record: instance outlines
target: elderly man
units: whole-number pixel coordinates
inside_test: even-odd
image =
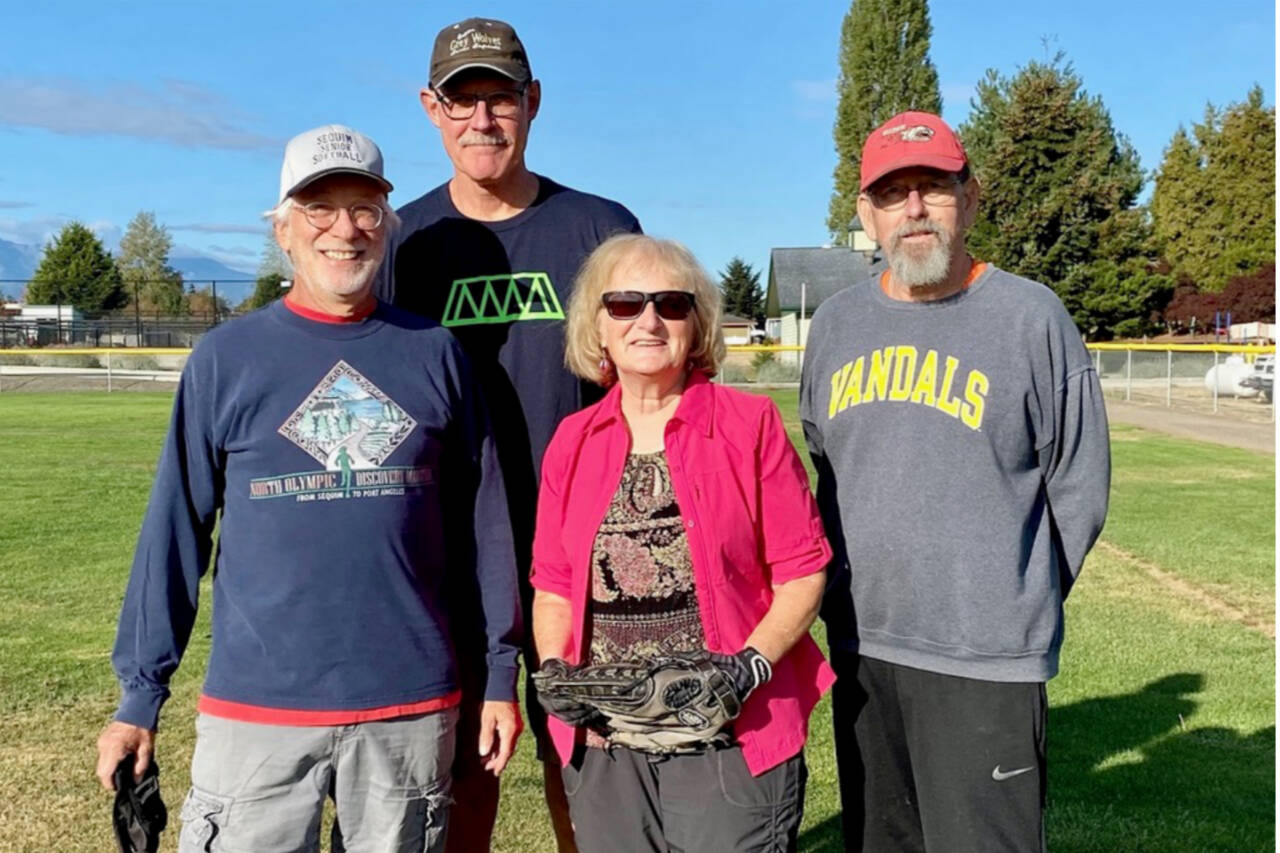
[[[978,209],[980,190],[957,135],[936,115],[907,111],[873,131],[863,149],[858,210],[863,225],[884,251],[889,269],[830,297],[814,314],[805,357],[800,401],[804,432],[819,473],[819,501],[837,556],[824,610],[839,680],[833,701],[847,850],[1026,851],[1043,849],[1046,681],[1056,673],[1063,634],[1063,603],[1106,517],[1110,467],[1107,426],[1099,382],[1073,322],[1051,289],[969,257],[964,239]]]
[[[457,743],[498,773],[509,759],[520,727],[515,683],[521,626],[513,547],[502,480],[485,412],[466,360],[447,329],[377,302],[371,290],[397,217],[388,208],[381,153],[370,139],[346,127],[331,124],[297,136],[285,149],[278,208],[271,212],[276,238],[296,269],[293,286],[284,300],[213,330],[200,341],[185,368],[125,596],[113,661],[124,691],[118,712],[99,739],[98,777],[110,789],[112,771],[126,753],[137,753],[138,776],[152,757],[159,711],[192,629],[200,579],[209,563],[215,521],[220,522],[213,590],[212,652],[200,701],[191,791],[183,806],[180,850],[231,849],[260,852],[317,849],[323,798],[332,793],[348,851],[440,850],[443,846],[460,690],[448,614],[476,598],[486,643],[487,680],[477,741]]]
[[[509,23],[476,17],[444,28],[435,39],[428,83],[419,98],[453,165],[452,178],[399,210],[405,226],[393,241],[379,293],[395,305],[439,321],[455,333],[475,366],[489,403],[507,489],[526,609],[533,593],[527,585],[540,464],[544,450],[560,419],[599,397],[595,389],[580,382],[564,368],[564,306],[579,265],[596,246],[614,233],[640,231],[636,218],[618,203],[568,188],[529,170],[524,161],[530,126],[540,107],[541,90],[521,41]],[[474,756],[463,750],[454,767],[456,801],[448,848],[465,853],[487,850],[498,803],[497,780],[480,771]],[[526,704],[544,764],[548,803],[561,852],[574,849],[558,764],[545,736],[545,716],[536,701]],[[464,659],[478,657],[479,636],[459,638]],[[476,694],[481,684],[463,685],[464,694]]]

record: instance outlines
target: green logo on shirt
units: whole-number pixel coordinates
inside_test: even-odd
[[[460,279],[453,282],[441,323],[447,327],[540,320],[563,320],[565,315],[548,274],[544,272],[522,272]]]

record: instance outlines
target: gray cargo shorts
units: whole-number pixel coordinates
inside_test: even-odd
[[[326,795],[333,796],[342,833],[333,850],[354,853],[393,853],[443,850],[450,799],[450,774],[458,713],[457,707],[409,717],[339,726],[282,726],[236,721],[203,714],[196,719],[197,739],[191,769],[192,787],[181,809],[180,853],[278,853],[318,850],[322,809]]]

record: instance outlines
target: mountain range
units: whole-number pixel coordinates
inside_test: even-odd
[[[33,275],[40,262],[43,247],[0,239],[0,293],[16,297]],[[212,257],[201,255],[190,255],[169,258],[169,265],[182,274],[184,279],[198,286],[209,281],[241,281],[256,278],[253,272],[233,268]]]

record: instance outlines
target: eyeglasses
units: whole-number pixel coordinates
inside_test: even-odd
[[[955,205],[958,201],[953,189],[961,183],[955,176],[948,176],[923,180],[913,185],[894,183],[870,189],[868,195],[879,209],[891,211],[904,207],[912,191],[916,191],[927,206],[941,207]]]
[[[325,202],[318,201],[297,206],[304,214],[311,225],[321,230],[327,230],[336,223],[339,211],[344,208]],[[384,216],[384,209],[378,205],[362,203],[346,207],[352,221],[357,229],[368,231],[376,230],[382,223]]]
[[[508,90],[498,90],[483,94],[459,92],[447,95],[435,88],[434,93],[449,118],[457,120],[472,118],[479,102],[484,102],[490,115],[499,118],[510,118],[516,116],[520,110],[524,93],[524,89]]]
[[[647,304],[651,301],[659,318],[673,321],[686,319],[694,308],[695,298],[692,292],[677,290],[668,290],[649,293],[640,291],[626,290],[602,293],[602,302],[610,317],[617,320],[635,319],[643,313]]]

